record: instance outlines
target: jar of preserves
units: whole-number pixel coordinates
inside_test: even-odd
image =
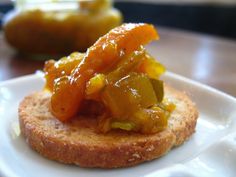
[[[111,0],[33,0],[35,1],[27,0],[16,0],[15,5],[15,9],[6,16],[3,27],[6,41],[13,47],[22,53],[31,54],[64,55],[76,51],[84,52],[90,46],[101,36],[108,32],[111,29],[121,24],[122,20],[122,14],[116,9],[114,9]]]

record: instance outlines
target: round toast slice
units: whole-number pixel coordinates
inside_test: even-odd
[[[176,104],[176,108],[171,115],[168,121],[168,127],[163,131],[153,134],[143,134],[118,130],[113,130],[105,134],[97,133],[96,129],[97,123],[97,119],[94,117],[77,117],[66,123],[62,123],[51,114],[49,110],[50,98],[50,94],[46,92],[40,92],[34,93],[24,98],[19,107],[19,119],[21,132],[26,139],[26,142],[35,150],[47,158],[68,164],[75,164],[84,167],[116,168],[121,167],[126,167],[135,165],[145,161],[149,161],[157,158],[167,153],[173,147],[180,145],[190,137],[194,133],[198,116],[198,112],[194,104],[185,93],[180,92],[170,87],[165,85],[165,97],[171,100]]]

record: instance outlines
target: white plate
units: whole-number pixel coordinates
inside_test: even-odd
[[[20,101],[23,97],[31,92],[42,89],[44,81],[41,74],[30,75],[4,82],[0,84],[0,170],[0,176],[13,177],[49,177],[54,176],[58,177],[67,176],[71,177],[78,176],[84,176],[89,177],[93,176],[100,177],[107,177],[128,176],[132,177],[143,176],[149,177],[160,176],[236,176],[236,170],[235,166],[236,162],[236,99],[228,95],[211,88],[174,74],[168,72],[163,77],[164,80],[178,89],[186,91],[196,103],[199,109],[200,115],[195,134],[186,143],[179,147],[174,149],[162,158],[133,167],[109,170],[97,169],[88,169],[75,166],[62,164],[46,159],[34,151],[29,148],[22,136],[18,136],[17,128],[18,122],[17,108]]]

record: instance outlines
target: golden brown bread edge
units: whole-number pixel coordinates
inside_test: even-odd
[[[62,123],[52,116],[49,110],[50,95],[44,91],[40,92],[34,93],[24,98],[19,107],[19,119],[21,132],[26,139],[26,142],[35,150],[47,158],[68,164],[75,164],[84,167],[116,168],[121,167],[126,167],[135,165],[145,161],[149,161],[157,158],[167,153],[173,147],[180,145],[190,137],[194,132],[198,116],[198,112],[194,104],[187,95],[168,86],[165,86],[165,97],[176,103],[176,108],[169,119],[167,129],[161,132],[155,134],[147,135],[132,132],[128,132],[116,130],[110,132],[106,134],[98,134],[95,130],[96,122],[96,118],[88,117],[79,117],[74,119],[67,123]]]

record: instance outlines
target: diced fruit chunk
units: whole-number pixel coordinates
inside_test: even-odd
[[[158,107],[154,107],[157,109],[141,109],[135,113],[135,117],[134,121],[137,126],[138,126],[138,130],[143,133],[155,133],[160,131],[166,128],[167,126],[168,120],[165,114],[165,111]]]
[[[114,129],[120,129],[130,131],[134,129],[135,128],[135,124],[131,122],[112,122],[111,124],[111,128]]]
[[[57,78],[68,75],[70,75],[72,70],[81,62],[85,54],[77,52],[75,52],[73,53],[67,57],[64,57],[57,61],[51,60],[47,61],[45,64],[44,69],[46,81],[45,89],[52,91],[53,90],[54,82]]]
[[[97,74],[88,81],[86,87],[86,94],[89,95],[94,94],[98,92],[104,87],[106,82],[105,79],[105,75],[103,74]]]
[[[134,73],[130,73],[113,84],[109,84],[105,87],[103,92],[102,95],[102,99],[111,112],[114,117],[119,117],[124,118],[131,115],[135,112],[141,108],[139,107],[147,108],[157,103],[157,101],[155,93],[153,89],[153,87],[149,79],[146,75],[142,74]]]
[[[161,102],[163,100],[164,94],[164,88],[163,81],[154,79],[150,79],[151,82],[154,90],[155,92],[156,97],[158,102]]]
[[[144,59],[138,69],[138,71],[145,73],[151,78],[156,79],[158,79],[160,75],[164,73],[166,69],[165,68],[162,64],[157,61],[152,57],[150,55],[146,54],[145,61]]]

